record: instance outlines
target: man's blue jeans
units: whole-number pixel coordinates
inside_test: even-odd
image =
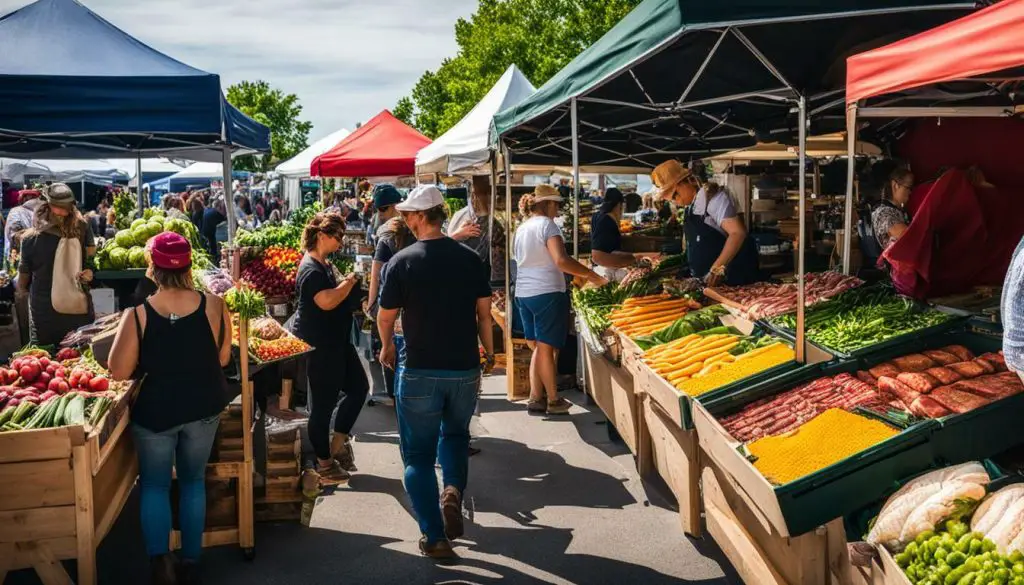
[[[176,470],[180,495],[179,504],[179,522],[181,530],[181,556],[187,560],[198,560],[201,553],[206,509],[205,472],[219,423],[219,416],[183,424],[157,434],[133,423],[132,430],[139,461],[141,516],[143,534],[148,554],[154,556],[169,553],[169,542],[172,525],[170,495],[172,469]]]
[[[464,492],[468,476],[469,429],[471,418],[476,408],[480,377],[480,370],[458,371],[405,369],[400,373],[396,393],[396,408],[398,416],[400,443],[405,470],[405,486],[418,520],[421,532],[431,544],[445,539],[443,522],[439,504],[439,491],[434,468],[435,461],[440,463],[444,485],[456,487],[460,493]]]

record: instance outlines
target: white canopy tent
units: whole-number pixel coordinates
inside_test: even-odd
[[[490,173],[490,166],[486,164],[490,159],[491,153],[488,136],[494,115],[517,104],[537,90],[515,65],[511,65],[493,87],[469,113],[447,132],[432,143],[418,152],[416,159],[416,174],[433,173],[455,174],[460,173]]]
[[[68,183],[87,182],[103,185],[108,185],[118,180],[127,180],[129,176],[118,163],[119,161],[103,159],[83,160],[31,159],[24,160],[12,159],[0,159],[0,173],[6,179],[15,183],[24,183],[27,177],[30,180],[55,181]]]
[[[292,158],[279,164],[275,169],[282,181],[283,189],[282,195],[293,209],[298,208],[300,203],[300,180],[310,176],[311,165],[313,160],[332,149],[352,133],[347,129],[342,128],[320,139]]]
[[[191,162],[187,161],[178,161],[162,158],[149,158],[141,160],[141,170],[144,175],[148,173],[177,173],[184,169]],[[137,163],[136,159],[115,159],[110,161],[118,164],[118,168],[124,170],[131,178],[128,186],[137,187]]]

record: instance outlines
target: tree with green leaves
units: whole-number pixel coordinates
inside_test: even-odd
[[[478,10],[468,19],[459,19],[455,26],[455,37],[459,49],[456,56],[444,60],[437,70],[424,72],[409,96],[401,98],[395,108],[395,115],[434,139],[447,131],[473,108],[511,64],[515,64],[536,86],[543,84],[581,52],[596,41],[642,0],[480,0]]]
[[[268,82],[260,80],[254,82],[243,81],[228,88],[226,97],[229,102],[251,118],[267,126],[271,132],[271,154],[240,157],[234,160],[234,167],[240,170],[259,171],[269,170],[274,164],[292,157],[308,146],[308,136],[313,124],[299,119],[303,109],[296,94],[286,94],[280,90],[272,88]]]

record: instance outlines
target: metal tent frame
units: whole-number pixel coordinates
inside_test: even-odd
[[[633,164],[650,167],[669,158],[698,157],[753,146],[758,142],[786,142],[795,133],[800,169],[807,168],[806,141],[810,117],[826,124],[842,118],[841,109],[845,101],[844,88],[815,87],[806,79],[797,80],[778,67],[748,33],[812,22],[818,27],[850,32],[856,18],[875,18],[882,22],[903,19],[885,31],[891,34],[908,27],[922,30],[974,9],[974,2],[923,3],[875,2],[872,8],[836,8],[834,12],[815,12],[817,7],[804,8],[808,14],[793,14],[696,24],[673,23],[676,29],[642,53],[602,73],[600,57],[590,53],[606,49],[614,60],[617,40],[599,40],[521,106],[523,113],[507,111],[497,115],[491,141],[500,144],[507,170],[515,157],[529,164],[542,161],[554,165],[571,156],[576,185],[581,165]],[[806,362],[805,317],[806,177],[802,171],[799,176],[798,290],[796,355],[799,362]],[[702,88],[700,83],[711,79],[708,69],[728,44],[733,59],[742,54],[760,66],[743,71],[752,77],[732,85],[743,89],[731,92],[712,82]],[[654,100],[652,86],[662,77],[695,67],[685,87],[670,99]],[[665,0],[648,0],[605,36],[636,34],[634,18],[644,9],[677,9]],[[706,48],[699,63],[666,63],[681,46],[687,57]],[[578,258],[578,197],[574,206],[574,252]],[[556,103],[554,83],[565,85],[565,99]],[[593,79],[581,83],[572,78],[589,72],[598,71]],[[623,96],[612,98],[594,94],[614,91]],[[877,43],[879,32],[864,39]],[[506,190],[506,201],[511,206],[511,189]],[[543,98],[551,107],[541,110]],[[833,47],[841,42],[830,39]]]

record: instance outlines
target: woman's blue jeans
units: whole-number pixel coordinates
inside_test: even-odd
[[[181,425],[156,433],[133,423],[132,430],[138,455],[141,492],[141,521],[146,548],[149,556],[168,554],[172,527],[170,496],[172,470],[176,470],[179,490],[179,523],[181,534],[181,557],[186,560],[198,560],[201,554],[206,509],[205,474],[219,422],[219,415]]]

